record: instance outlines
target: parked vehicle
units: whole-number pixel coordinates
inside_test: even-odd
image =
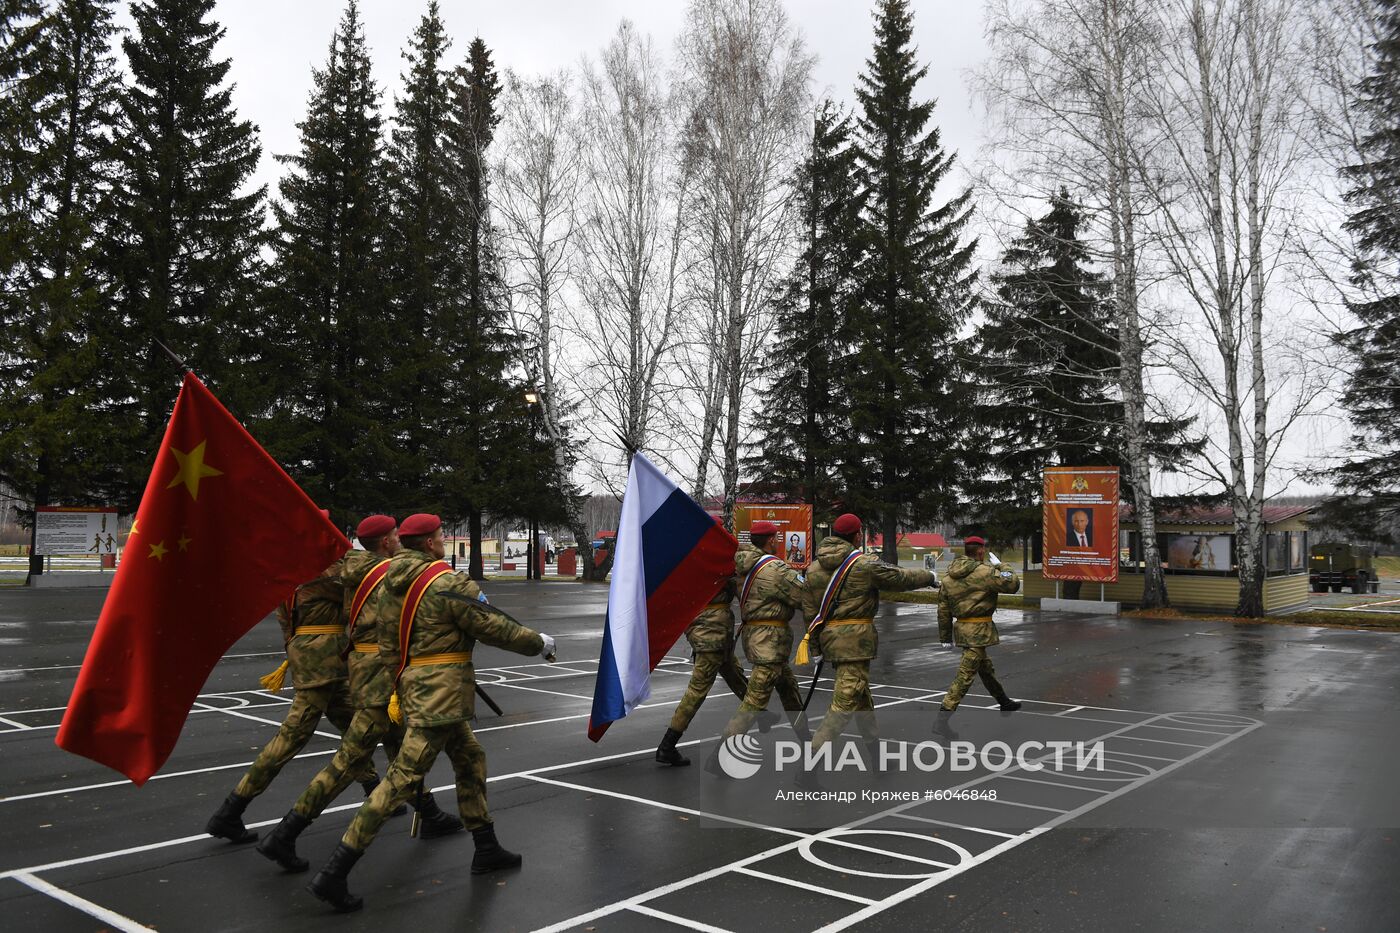
[[[1374,566],[1373,548],[1345,543],[1328,543],[1311,546],[1310,581],[1313,592],[1341,592],[1344,587],[1350,587],[1353,593],[1376,592],[1378,585],[1378,580]]]

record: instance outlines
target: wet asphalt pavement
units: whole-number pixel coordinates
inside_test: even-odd
[[[978,685],[954,719],[973,737],[982,724],[1014,729],[1022,739],[1064,734],[1106,743],[1109,776],[1023,771],[939,776],[932,785],[998,790],[998,800],[941,801],[863,811],[837,832],[838,820],[800,829],[743,781],[718,781],[699,767],[737,702],[718,687],[685,736],[694,767],[661,769],[650,758],[689,674],[688,653],[676,648],[654,678],[654,697],[595,744],[585,738],[607,590],[600,586],[495,582],[486,587],[497,605],[560,640],[558,666],[479,647],[481,682],[507,713],[475,724],[489,756],[491,808],[502,842],[526,857],[522,871],[472,878],[468,835],[424,842],[409,838],[405,818],[391,822],[351,876],[351,889],[367,898],[361,914],[336,916],[254,851],[201,836],[202,825],[279,723],[292,691],[274,697],[257,690],[257,678],[281,662],[280,635],[271,618],[257,625],[217,667],[166,768],[142,789],[52,743],[104,593],[96,590],[0,589],[0,915],[7,930],[427,930],[946,930],[979,931],[1217,930],[1400,931],[1400,819],[1396,775],[1400,760],[1400,635],[1274,625],[1249,626],[999,611],[1003,644],[992,651],[998,674],[1026,708],[1003,720]],[[937,644],[933,607],[893,603],[883,607],[872,684],[886,734],[931,719],[958,657]],[[332,726],[322,731],[246,814],[250,824],[276,822],[337,745]],[[361,795],[354,787],[301,837],[298,850],[316,866],[331,852]],[[451,785],[451,768],[441,758],[430,776],[439,789]],[[820,717],[830,694],[819,691],[812,707]]]

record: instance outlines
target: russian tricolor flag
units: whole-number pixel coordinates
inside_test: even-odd
[[[588,734],[596,743],[611,723],[624,717],[650,696],[650,672],[735,571],[736,539],[639,452],[633,455],[617,533],[603,643]]]

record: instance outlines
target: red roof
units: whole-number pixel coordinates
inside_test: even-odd
[[[1200,506],[1182,509],[1157,511],[1156,519],[1158,524],[1210,525],[1232,525],[1234,521],[1233,510],[1227,505],[1217,506]],[[1262,509],[1263,522],[1267,525],[1277,524],[1311,512],[1315,507],[1308,505],[1264,505]],[[1132,507],[1123,502],[1120,506],[1120,522],[1135,522],[1136,518]]]
[[[948,547],[942,534],[932,533],[900,533],[897,537],[897,546],[902,546],[923,549]],[[883,535],[876,534],[868,538],[871,547],[883,547]]]

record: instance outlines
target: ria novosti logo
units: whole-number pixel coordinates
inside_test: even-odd
[[[1013,748],[1008,742],[992,741],[979,746],[969,741],[954,741],[944,745],[935,741],[909,742],[880,740],[869,760],[855,743],[826,744],[816,749],[802,741],[781,740],[774,743],[774,770],[780,774],[795,764],[794,771],[855,772],[934,772],[942,770],[965,772],[981,769],[997,772],[1015,769],[1036,772],[1049,768],[1055,771],[1102,771],[1106,769],[1104,742],[1026,741]],[[762,745],[750,734],[727,737],[718,748],[719,766],[732,779],[749,779],[760,771],[765,757]]]

